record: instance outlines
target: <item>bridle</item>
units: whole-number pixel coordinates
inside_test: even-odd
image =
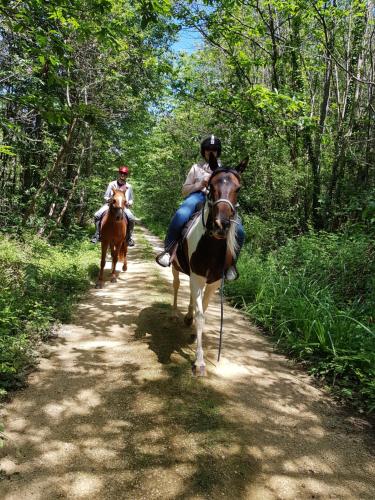
[[[232,213],[232,217],[229,222],[233,223],[238,224],[235,217],[239,203],[237,203],[234,206],[229,199],[225,198],[221,198],[217,200],[212,200],[210,186],[213,178],[219,173],[230,173],[236,176],[239,181],[241,180],[240,175],[236,170],[232,169],[222,168],[218,168],[212,173],[208,182],[208,193],[203,205],[202,210],[202,224],[206,229],[206,224],[204,220],[204,211],[206,202],[210,210],[220,203],[224,203],[228,205],[231,209]]]
[[[123,217],[125,213],[126,203],[126,198],[125,200],[124,207],[115,207],[113,203],[114,199],[114,196],[112,196],[109,202],[110,211],[119,211],[121,210]]]
[[[210,211],[217,205],[220,203],[224,203],[228,205],[231,209],[232,213],[232,217],[230,220],[231,223],[240,224],[236,219],[236,215],[239,204],[234,205],[229,199],[225,198],[220,198],[217,200],[212,200],[210,187],[212,180],[217,174],[222,173],[230,173],[236,176],[236,177],[240,182],[241,180],[239,172],[233,169],[221,168],[217,168],[211,175],[208,184],[208,193],[203,205],[202,210],[202,223],[203,227],[207,230],[207,226],[204,220],[204,210],[206,202]],[[221,351],[222,347],[223,327],[223,317],[224,311],[223,306],[224,273],[225,259],[223,265],[220,290],[221,315],[220,326],[219,339],[218,356],[217,361],[221,360],[220,359]]]

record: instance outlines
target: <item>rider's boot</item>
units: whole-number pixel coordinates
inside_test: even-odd
[[[98,243],[100,240],[100,228],[101,220],[99,219],[95,219],[96,231],[94,235],[91,240],[92,243]]]
[[[127,242],[129,247],[133,247],[135,244],[135,243],[132,237],[133,232],[134,228],[134,220],[128,220],[127,238]]]

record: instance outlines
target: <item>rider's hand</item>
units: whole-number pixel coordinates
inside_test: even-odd
[[[208,184],[208,179],[204,178],[203,178],[200,183],[200,188],[202,189],[207,188]]]

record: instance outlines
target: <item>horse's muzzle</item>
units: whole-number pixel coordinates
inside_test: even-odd
[[[230,228],[230,220],[217,218],[213,223],[213,226],[210,235],[217,239],[225,239],[227,236],[228,232]]]
[[[226,229],[216,229],[216,228],[212,230],[209,233],[210,236],[215,238],[216,239],[225,239],[227,238],[228,230]]]

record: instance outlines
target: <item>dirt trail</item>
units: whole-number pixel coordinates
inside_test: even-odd
[[[194,348],[190,343],[190,330],[183,326],[181,317],[176,324],[169,319],[171,311],[171,271],[158,268],[138,231],[137,246],[130,250],[128,272],[121,273],[117,285],[107,282],[103,290],[92,289],[78,307],[73,323],[62,327],[57,338],[49,345],[37,371],[30,376],[28,388],[19,392],[3,410],[0,419],[5,424],[8,441],[0,453],[0,498],[8,500],[45,499],[258,499],[375,499],[375,467],[366,423],[341,414],[323,392],[312,385],[310,379],[283,357],[275,353],[267,341],[255,331],[238,311],[225,306],[225,332],[222,361],[216,366],[217,344],[220,310],[219,301],[210,306],[206,327],[206,356],[210,360],[207,379],[193,379],[189,372]],[[183,280],[181,294],[181,310],[185,311],[188,299],[188,282]],[[159,242],[148,235],[154,247]]]

